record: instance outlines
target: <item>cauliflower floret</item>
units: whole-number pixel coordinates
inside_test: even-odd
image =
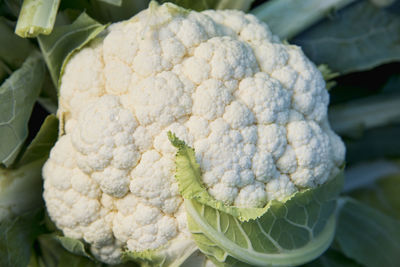
[[[130,20],[110,26],[106,33],[72,56],[65,69],[60,88],[60,106],[58,114],[64,118],[64,135],[60,137],[43,169],[44,183],[44,196],[49,214],[66,236],[83,239],[90,244],[93,254],[101,260],[110,263],[117,263],[123,250],[140,251],[158,248],[176,240],[191,240],[182,199],[175,177],[175,148],[170,144],[166,132],[171,131],[195,149],[195,155],[202,172],[202,182],[209,194],[227,205],[242,207],[264,207],[270,200],[283,200],[305,187],[312,188],[324,183],[338,171],[343,162],[345,150],[342,141],[330,128],[327,118],[327,107],[329,99],[322,76],[313,63],[309,61],[298,47],[281,43],[270,31],[268,27],[253,16],[239,11],[187,11],[170,4],[159,6],[153,3],[151,7]]]

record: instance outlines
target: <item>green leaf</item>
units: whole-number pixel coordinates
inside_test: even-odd
[[[241,10],[245,12],[246,12],[250,9],[251,5],[254,0],[220,0],[215,8],[216,9],[222,10],[225,9],[232,9]]]
[[[33,50],[33,46],[28,40],[21,38],[14,34],[12,27],[7,23],[6,19],[0,17],[0,59],[11,71],[15,70],[21,66],[25,60]]]
[[[87,258],[83,257],[79,257],[73,254],[69,253],[62,253],[60,257],[58,267],[90,267],[101,266],[101,264],[97,262],[95,262]]]
[[[35,52],[26,60],[22,67],[13,73],[0,87],[0,99],[3,99],[0,103],[0,162],[6,166],[10,166],[17,156],[28,133],[27,125],[35,102],[40,92],[43,81],[45,70],[43,62],[40,54]]]
[[[54,239],[54,236],[50,234],[46,234],[38,236],[37,253],[36,257],[41,264],[40,266],[47,267],[85,267],[106,266],[90,259],[85,256],[81,256],[73,254],[68,251],[62,246],[58,240]],[[34,267],[33,265],[28,267]]]
[[[129,0],[122,0],[120,5],[113,5],[106,2],[114,2],[116,3],[120,1],[108,0],[104,1],[94,0],[70,0],[66,1],[62,1],[60,7],[61,10],[70,9],[85,11],[88,14],[93,18],[100,22],[105,23],[116,22],[128,19],[134,16],[135,14],[144,9],[147,8],[150,1],[148,0],[135,1]]]
[[[194,239],[202,252],[212,259],[217,266],[289,266],[303,264],[316,258],[324,252],[330,245],[333,239],[336,221],[334,213],[335,205],[335,199],[340,189],[341,179],[337,178],[314,190],[302,192],[284,203],[274,201],[269,210],[259,219],[241,222],[236,218],[226,213],[217,210],[193,200],[185,200],[185,205],[188,216],[188,225]]]
[[[43,203],[42,200],[42,177],[41,173],[43,164],[47,158],[51,148],[56,141],[58,134],[58,120],[53,116],[48,116],[39,131],[35,138],[31,143],[14,169],[8,169],[0,168],[0,220],[23,214],[31,210],[41,208]]]
[[[370,2],[380,7],[386,7],[391,5],[397,1],[398,0],[370,0]]]
[[[47,159],[50,151],[56,142],[58,137],[58,120],[55,115],[50,115],[46,117],[46,118],[41,127],[39,131],[27,149],[24,153],[21,159],[17,162],[17,167],[22,166],[41,159]]]
[[[355,200],[348,198],[344,198],[341,202],[337,229],[336,240],[345,255],[368,267],[395,267],[400,266],[400,259],[399,255],[400,247],[400,222],[386,215]]]
[[[43,216],[42,212],[35,212],[43,207],[42,194],[42,181],[41,170],[49,152],[57,137],[57,120],[53,115],[46,119],[39,132],[24,154],[16,169],[6,169],[0,168],[0,266],[20,267],[25,267],[29,261],[32,244],[37,235],[43,231],[41,223]]]
[[[327,251],[317,259],[316,260],[305,265],[302,267],[362,267],[361,265],[343,255],[341,252],[331,249]]]
[[[346,8],[341,10],[331,18],[325,20],[292,40],[296,44],[300,45],[308,57],[317,64],[328,64],[331,69],[343,74],[357,71],[366,70],[385,63],[396,61],[400,59],[400,47],[398,44],[400,37],[400,16],[394,12],[390,12],[389,8],[384,9],[377,7],[368,1],[359,1]]]
[[[322,1],[318,0],[304,0],[300,1],[296,0],[271,0],[259,6],[250,12],[267,23],[273,33],[284,39],[290,39],[303,31],[319,20],[328,15],[333,10],[337,10],[355,1],[353,0],[326,0]]]
[[[17,216],[34,209],[40,208],[42,205],[42,179],[41,172],[44,161],[45,160],[41,159],[14,170],[15,169],[0,169],[0,221],[6,218],[9,218]]]
[[[325,64],[323,64],[318,66],[319,71],[321,72],[326,83],[326,87],[328,91],[329,90],[337,84],[336,82],[337,81],[331,80],[339,76],[339,74],[338,72],[334,72]]]
[[[106,3],[112,5],[117,6],[121,6],[123,1],[124,0],[98,0],[98,1]]]
[[[80,49],[101,33],[106,27],[106,25],[102,25],[97,22],[84,13],[82,13],[72,24],[58,27],[54,27],[53,33],[47,36],[39,36],[38,39],[40,47],[49,70],[54,84],[58,87],[61,76],[62,76],[65,64],[75,51]]]
[[[0,220],[0,225],[0,266],[5,267],[26,267],[29,261],[33,242],[36,237],[41,231],[39,224],[41,217],[41,213],[35,212],[30,213],[13,219]]]
[[[58,99],[57,90],[54,85],[51,79],[50,75],[47,70],[45,77],[41,92],[37,101],[38,101],[41,106],[45,108],[48,112],[52,114],[56,114],[58,107]]]
[[[258,266],[283,265],[298,265],[314,259],[324,252],[330,246],[334,233],[336,219],[334,213],[337,197],[342,187],[343,178],[341,174],[315,189],[306,189],[294,194],[284,201],[270,201],[265,208],[240,208],[226,205],[210,196],[202,184],[200,167],[196,162],[194,150],[169,131],[168,136],[171,142],[178,150],[176,157],[176,177],[181,195],[184,196],[189,228],[195,241],[202,252],[212,259],[215,264],[222,266],[245,266],[254,265]]]
[[[400,185],[400,166],[398,162],[384,161],[378,161],[376,162],[371,162],[360,164],[349,169],[350,174],[345,177],[348,179],[353,179],[348,182],[349,186],[346,187],[351,190],[347,194],[369,206],[374,208],[400,221],[400,196],[398,193],[398,189]]]
[[[21,2],[20,0],[0,0],[0,16],[3,16],[10,17],[13,19],[17,17],[22,3]]]
[[[168,132],[168,137],[173,146],[179,149],[178,150],[175,160],[176,168],[176,172],[175,176],[178,182],[181,195],[186,199],[194,199],[199,202],[218,210],[229,214],[237,218],[241,221],[246,221],[256,219],[260,217],[267,212],[271,205],[271,202],[262,208],[241,208],[227,205],[221,201],[217,200],[210,195],[202,183],[202,175],[200,167],[196,160],[194,149],[186,145],[184,141],[180,140],[175,134]]]
[[[345,180],[344,187],[342,192],[347,194],[355,190],[372,186],[378,180],[388,176],[400,174],[400,165],[397,161],[381,160],[374,161],[369,161],[363,162],[353,165],[347,167],[345,173]]]
[[[203,185],[201,179],[202,175],[200,167],[196,160],[194,149],[191,148],[185,144],[185,142],[177,138],[175,134],[168,132],[168,137],[173,146],[179,149],[178,150],[175,160],[176,168],[176,172],[175,177],[178,182],[181,195],[186,199],[195,199],[199,202],[207,205],[213,208],[229,214],[237,218],[242,221],[246,221],[260,217],[269,209],[269,205],[263,208],[237,208],[239,207],[225,205],[222,201],[218,201],[209,194]]]
[[[359,135],[361,131],[391,124],[394,122],[400,122],[400,98],[400,94],[381,94],[351,101],[339,105],[331,106],[329,110],[329,120],[334,131],[342,135],[350,136],[350,137]]]
[[[40,34],[50,34],[53,28],[57,14],[58,7],[60,3],[60,0],[24,0],[19,16],[15,32],[18,35],[24,38],[29,37],[36,37]]]
[[[349,164],[353,164],[359,162],[370,160],[380,159],[385,158],[396,158],[400,157],[400,144],[399,140],[400,132],[400,124],[396,124],[388,126],[376,128],[363,132],[361,137],[355,140],[351,139],[345,139],[346,149],[346,160]]]
[[[236,9],[246,11],[250,8],[251,4],[254,0],[204,0],[200,1],[186,0],[161,0],[160,3],[170,2],[185,8],[190,9],[197,11],[201,11],[209,9]]]
[[[391,76],[383,87],[382,90],[383,93],[392,93],[399,92],[400,90],[400,74],[396,74]]]
[[[140,252],[136,252],[126,251],[123,255],[123,261],[127,261],[132,260],[140,262],[143,266],[162,267],[178,267],[182,265],[192,254],[198,250],[197,246],[192,240],[185,237],[180,236],[175,239],[171,241],[164,246],[155,250],[148,250]]]
[[[76,255],[83,256],[92,259],[92,258],[88,252],[86,251],[85,244],[81,241],[80,240],[68,237],[56,235],[53,235],[54,240],[58,241],[66,250]]]

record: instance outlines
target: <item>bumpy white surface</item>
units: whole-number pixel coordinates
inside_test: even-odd
[[[262,207],[271,199],[281,200],[296,192],[300,187],[314,187],[323,183],[336,172],[343,161],[345,149],[339,137],[332,132],[327,120],[327,107],[329,99],[322,76],[313,63],[309,61],[298,47],[281,43],[266,26],[253,16],[237,11],[225,11],[185,12],[172,5],[164,5],[146,10],[130,20],[110,26],[104,39],[98,39],[71,58],[62,77],[59,114],[65,120],[64,133],[53,149],[43,171],[45,182],[44,196],[50,216],[65,235],[83,239],[92,245],[92,250],[103,262],[116,263],[122,249],[137,251],[157,248],[182,235],[188,236],[185,215],[174,174],[174,149],[168,140],[166,132],[170,130],[194,148],[203,173],[204,185],[212,196],[228,204],[243,207]]]

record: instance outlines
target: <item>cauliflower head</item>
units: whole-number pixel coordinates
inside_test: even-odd
[[[285,44],[272,34],[267,26],[252,15],[233,10],[196,12],[185,10],[171,4],[159,5],[152,3],[149,8],[129,20],[111,25],[104,34],[73,55],[66,66],[61,82],[58,115],[62,120],[62,133],[43,169],[44,185],[44,197],[50,217],[66,236],[83,240],[91,245],[91,252],[103,262],[118,263],[124,250],[138,252],[164,247],[177,240],[191,242],[183,201],[175,176],[175,148],[168,139],[166,132],[170,131],[193,148],[202,172],[202,183],[212,197],[226,205],[247,208],[264,207],[270,200],[284,200],[303,188],[314,188],[324,183],[339,171],[344,159],[345,148],[339,137],[331,130],[327,118],[328,93],[322,75],[297,46]]]

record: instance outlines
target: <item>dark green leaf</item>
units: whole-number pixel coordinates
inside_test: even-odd
[[[329,11],[330,11],[344,7],[355,0],[300,0],[302,1],[294,0],[271,0],[259,6],[250,12],[268,24],[273,33],[284,39],[289,39],[300,33],[319,20],[328,15]]]
[[[14,19],[18,16],[19,11],[22,4],[22,0],[1,0],[0,3],[0,16],[5,16],[10,17]]]
[[[361,267],[361,265],[350,259],[338,251],[332,250],[334,249],[330,249],[327,251],[317,259],[303,266],[304,267]]]
[[[36,37],[40,34],[50,34],[53,28],[54,24],[57,14],[58,7],[60,3],[60,0],[24,0],[22,7],[20,11],[15,33],[20,36],[25,38],[28,37]]]
[[[123,1],[124,0],[98,0],[98,1],[106,3],[112,5],[117,6],[121,6]]]
[[[377,127],[389,125],[395,122],[400,122],[400,94],[382,94],[352,101],[342,104],[330,107],[329,112],[329,119],[334,130],[336,132],[342,135],[351,136],[355,136],[359,135],[361,131]]]
[[[361,137],[355,140],[351,139],[345,139],[346,149],[347,149],[346,158],[346,162],[350,164],[363,161],[384,158],[400,157],[400,144],[399,140],[400,132],[400,125],[398,124],[392,126],[382,127],[369,130],[370,131],[363,132]]]
[[[41,49],[51,75],[54,84],[58,86],[59,80],[62,75],[63,69],[65,64],[74,51],[80,49],[101,33],[106,27],[106,25],[102,25],[97,22],[84,13],[82,13],[72,24],[65,26],[55,27],[51,35],[45,36],[39,36],[38,38]]]
[[[4,18],[0,18],[0,59],[9,69],[13,71],[20,67],[24,61],[29,55],[32,52],[33,46],[28,40],[21,38],[14,34],[13,29],[7,22]]]
[[[58,120],[53,116],[49,116],[42,125],[39,132],[27,149],[18,164],[12,169],[8,169],[0,168],[0,221],[5,218],[12,218],[33,210],[41,208],[43,204],[42,197],[42,167],[48,156],[49,151],[56,141],[58,134]]]
[[[387,215],[392,217],[400,221],[400,196],[399,192],[400,188],[400,171],[396,174],[389,175],[385,177],[381,177],[377,180],[368,186],[364,188],[360,188],[350,193],[350,197],[351,196],[368,205],[379,210]]]
[[[0,266],[5,267],[26,267],[29,261],[33,242],[37,235],[42,231],[39,225],[42,213],[38,212],[33,212],[17,218],[0,221]]]
[[[45,77],[41,92],[38,99],[39,104],[46,109],[49,113],[54,114],[56,114],[58,107],[58,97],[57,90],[54,85],[51,79],[50,75],[47,70]]]
[[[108,2],[118,2],[120,1],[108,0],[104,1],[94,0],[70,0],[68,1],[62,1],[60,7],[61,10],[69,9],[73,9],[77,10],[84,11],[88,14],[93,18],[100,22],[105,23],[115,22],[128,19],[130,18],[140,11],[148,7],[149,0],[136,1],[128,0],[122,0],[120,5],[113,5]]]
[[[209,9],[236,9],[246,11],[250,8],[251,4],[254,0],[204,0],[200,1],[186,0],[162,0],[158,2],[164,3],[167,2],[171,2],[182,7],[198,11],[201,11]]]
[[[42,58],[39,54],[35,52],[27,59],[20,69],[16,71],[1,85],[0,90],[0,162],[6,166],[10,166],[16,158],[21,147],[28,133],[27,125],[35,102],[40,92],[44,77],[45,70]]]
[[[399,43],[400,37],[400,16],[387,9],[379,8],[368,1],[359,1],[354,4],[340,11],[331,18],[323,21],[297,37],[292,41],[301,46],[310,59],[317,64],[328,64],[331,69],[343,74],[362,70],[366,70],[385,63],[400,60],[400,47]]]
[[[345,255],[368,267],[396,267],[400,266],[400,258],[399,254],[400,248],[400,222],[386,215],[355,200],[349,198],[341,199],[341,207],[339,213],[339,218],[336,236],[336,240]]]
[[[91,4],[88,10],[88,14],[93,15],[93,17],[104,23],[115,22],[128,19],[132,17],[142,10],[147,8],[150,1],[148,0],[137,1],[127,0],[122,0],[122,4],[120,6],[110,5],[110,4],[98,1],[97,4]]]
[[[39,236],[38,241],[38,250],[37,254],[38,262],[41,262],[43,267],[85,267],[106,266],[98,262],[93,261],[86,257],[85,257],[71,253],[62,246],[58,240],[54,239],[54,235],[46,234]]]
[[[391,93],[400,92],[400,74],[398,74],[390,77],[386,84],[383,86],[382,91],[384,93]]]
[[[345,180],[344,187],[342,192],[348,194],[348,193],[361,188],[366,188],[374,184],[378,180],[388,176],[400,174],[400,165],[398,162],[389,160],[376,160],[374,161],[367,161],[352,165],[346,168],[345,175]]]
[[[89,267],[93,266],[93,267],[97,266],[101,266],[101,264],[90,260],[90,259],[72,254],[70,253],[62,253],[59,260],[58,267]]]
[[[28,164],[34,161],[41,159],[47,159],[49,153],[51,149],[54,145],[57,140],[58,136],[58,119],[53,115],[49,115],[45,120],[36,136],[27,149],[24,153],[20,161],[18,161],[17,167]]]

